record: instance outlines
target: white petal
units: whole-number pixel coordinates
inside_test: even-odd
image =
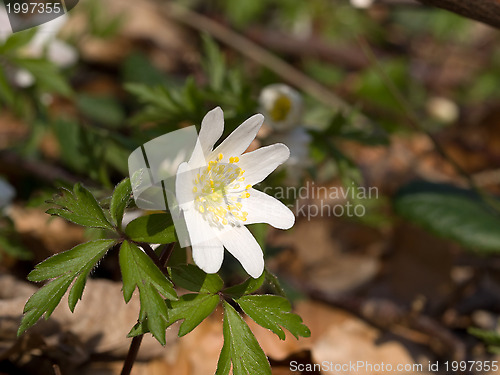
[[[210,161],[209,157],[213,147],[217,140],[222,136],[224,128],[224,121],[223,112],[220,107],[216,107],[205,115],[202,121],[200,131],[196,145],[192,155],[188,163],[193,167],[201,167],[205,165]]]
[[[215,239],[199,244],[192,244],[192,251],[193,259],[197,266],[207,273],[214,273],[218,272],[222,264],[223,260],[224,251],[222,243],[216,238]]]
[[[244,154],[240,156],[240,160],[237,165],[245,171],[243,177],[245,177],[244,184],[255,185],[263,180],[280,165],[288,159],[290,155],[290,151],[286,145],[278,143],[270,146],[263,147],[249,153]]]
[[[205,116],[202,121],[199,137],[204,154],[207,156],[209,155],[218,139],[222,136],[224,128],[224,117],[222,109],[219,107],[217,107],[212,110],[208,112]]]
[[[230,157],[239,156],[244,152],[255,138],[263,122],[264,118],[262,114],[256,114],[245,121],[237,128],[214,150],[210,156],[210,160],[214,159],[221,152],[224,156],[225,161]]]
[[[222,242],[225,248],[238,260],[249,275],[254,278],[258,278],[262,273],[264,269],[264,262],[263,253],[259,245],[251,233],[246,227],[242,226],[226,232],[219,234],[219,238]]]
[[[216,233],[203,219],[201,215],[194,210],[194,204],[191,209],[184,211],[184,216],[189,235],[192,248],[193,259],[197,265],[199,267],[207,273],[214,273],[219,270],[223,259],[223,249],[222,242],[217,238]]]
[[[250,197],[243,200],[242,203],[243,204],[242,211],[248,212],[247,220],[244,224],[262,223],[266,223],[278,229],[288,229],[292,227],[295,221],[295,217],[292,211],[277,199],[262,192],[254,189],[249,189]]]

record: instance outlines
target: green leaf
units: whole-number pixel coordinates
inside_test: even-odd
[[[126,178],[117,185],[113,193],[110,205],[110,211],[111,217],[118,228],[121,228],[124,212],[131,200],[132,189],[131,184],[129,178]]]
[[[125,114],[118,100],[111,96],[107,95],[89,96],[91,95],[80,94],[77,99],[77,105],[82,114],[88,118],[99,123],[115,128],[124,124],[125,118]]]
[[[41,90],[57,93],[61,95],[69,97],[73,93],[71,88],[61,73],[59,68],[50,61],[43,59],[21,58],[13,59],[13,63],[29,71],[35,78],[36,84]]]
[[[86,280],[91,270],[95,265],[104,255],[109,248],[114,245],[115,240],[98,240],[79,245],[70,250],[53,256],[36,266],[34,270],[27,276],[30,281],[42,281],[48,279],[55,278],[35,293],[27,302],[24,309],[25,314],[22,320],[18,333],[18,336],[34,324],[43,315],[48,318],[76,277],[76,280],[70,292],[69,301],[70,311],[74,311],[77,301],[81,299]]]
[[[184,320],[179,329],[178,337],[180,337],[185,335],[190,332],[215,310],[220,301],[220,297],[215,294],[186,294],[181,296],[178,301],[167,302],[169,309],[169,326],[178,320]]]
[[[168,325],[168,315],[167,306],[161,295],[165,298],[174,300],[178,299],[176,293],[167,277],[163,274],[146,254],[134,244],[124,241],[121,247],[119,255],[119,259],[123,280],[123,292],[125,301],[128,303],[136,287],[139,288],[141,308],[139,321],[143,322],[147,319],[148,328],[155,338],[163,345],[166,343],[165,332]]]
[[[32,295],[26,304],[23,313],[25,314],[22,319],[20,326],[17,332],[18,336],[32,326],[45,314],[45,318],[48,319],[57,306],[73,280],[71,275],[67,274],[51,282]]]
[[[235,300],[247,315],[251,318],[258,324],[265,328],[269,329],[277,335],[281,340],[285,340],[285,333],[281,327],[284,327],[298,339],[299,336],[310,337],[310,330],[302,323],[302,319],[297,315],[291,312],[291,306],[288,300],[282,297],[273,295],[247,295]]]
[[[0,99],[10,106],[13,106],[14,104],[15,97],[14,92],[7,79],[5,70],[3,66],[0,66]]]
[[[258,279],[249,278],[244,282],[240,284],[224,289],[224,293],[234,298],[238,298],[242,296],[250,294],[254,292],[261,287],[266,277],[264,272]]]
[[[15,50],[28,44],[37,32],[37,28],[32,28],[24,31],[16,32],[9,36],[5,42],[0,44],[0,54],[4,54],[13,50]]]
[[[48,214],[53,215],[60,216],[71,222],[84,226],[107,229],[113,230],[113,227],[106,217],[102,209],[92,194],[79,183],[76,183],[72,192],[66,189],[62,189],[60,194],[48,202],[56,205],[60,208],[52,208],[47,211]]]
[[[401,189],[394,200],[394,206],[397,213],[408,220],[441,237],[457,241],[465,247],[485,253],[500,253],[500,217],[476,195],[472,192],[449,185],[428,183],[429,182],[414,182]]]
[[[206,74],[210,81],[210,86],[213,90],[217,92],[221,90],[223,86],[224,82],[225,76],[227,69],[225,62],[224,57],[214,40],[207,35],[203,35],[203,45],[206,58],[203,62],[204,69]]]
[[[115,240],[97,240],[78,245],[70,250],[54,255],[37,265],[33,271],[27,276],[28,280],[35,282],[39,282],[66,274],[74,275],[75,277],[83,272],[92,268],[115,242]]]
[[[171,216],[165,213],[153,214],[140,217],[129,223],[125,229],[125,233],[133,240],[137,242],[143,242],[165,244],[176,242],[175,228],[174,227]]]
[[[276,275],[275,275],[266,269],[264,271],[266,281],[272,289],[275,294],[277,294],[282,297],[287,298],[286,292],[285,291],[281,285]]]
[[[175,285],[191,291],[203,293],[210,293],[214,294],[220,291],[223,286],[223,280],[216,274],[208,274],[203,271],[194,265],[189,264],[176,267],[169,268],[170,275]]]
[[[271,369],[267,358],[247,324],[231,305],[224,301],[224,319],[223,326],[224,344],[219,358],[216,375],[228,375],[232,364],[233,372],[234,375],[271,375]]]
[[[491,351],[500,349],[500,333],[494,331],[490,331],[477,328],[473,327],[468,328],[468,333],[480,339],[488,345],[488,349]]]

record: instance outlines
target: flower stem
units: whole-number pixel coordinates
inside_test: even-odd
[[[121,374],[122,375],[130,375],[133,366],[137,357],[138,352],[141,344],[142,343],[143,335],[140,335],[133,338],[122,369]]]

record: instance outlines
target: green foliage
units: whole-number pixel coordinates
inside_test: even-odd
[[[127,91],[137,98],[138,102],[145,105],[130,121],[134,124],[139,124],[147,122],[152,122],[161,125],[161,134],[176,129],[175,125],[188,122],[195,124],[199,124],[209,108],[213,108],[215,103],[224,107],[226,130],[230,131],[247,118],[243,115],[255,111],[256,103],[252,100],[249,84],[240,70],[234,68],[228,69],[224,56],[215,42],[208,37],[203,37],[204,55],[202,63],[207,81],[207,85],[203,86],[196,84],[192,76],[187,78],[183,84],[176,83],[173,79],[169,79],[169,84],[159,86],[158,84],[149,86],[141,83],[130,82],[124,86]]]
[[[208,274],[197,267],[190,264],[180,266],[172,267],[169,270],[170,275],[174,283],[178,286],[191,291],[203,293],[210,293],[214,294],[219,292],[223,286],[223,280],[216,274]]]
[[[0,54],[5,55],[14,52],[20,48],[28,44],[32,39],[37,32],[37,28],[30,28],[32,29],[25,30],[11,34],[0,46]]]
[[[408,220],[417,224],[441,237],[456,241],[468,249],[487,254],[500,252],[500,218],[497,213],[473,192],[449,185],[424,182],[416,182],[410,184],[399,191],[394,201],[394,206],[397,213]]]
[[[468,328],[468,333],[478,338],[484,342],[487,346],[489,351],[493,353],[498,353],[500,350],[500,333],[495,331],[490,331],[477,328],[473,327]]]
[[[84,9],[88,16],[89,24],[88,26],[90,35],[94,36],[94,37],[106,39],[115,36],[123,25],[126,20],[123,15],[113,16],[109,14],[99,1],[95,0],[85,1]]]
[[[310,330],[302,323],[302,319],[298,315],[291,313],[291,306],[289,301],[282,297],[271,295],[246,295],[235,300],[247,315],[251,317],[255,322],[265,328],[269,329],[277,335],[281,340],[285,340],[285,334],[281,326],[288,330],[298,339],[299,336],[310,337]]]
[[[119,183],[116,187],[114,191],[111,199],[110,208],[110,214],[115,226],[119,229],[121,229],[122,222],[124,213],[131,201],[132,188],[129,177]]]
[[[44,59],[19,58],[15,58],[11,60],[15,65],[30,72],[34,76],[36,84],[40,91],[44,92],[45,91],[59,94],[68,97],[72,95],[73,93],[65,78],[61,75],[60,70],[56,65],[49,61]]]
[[[103,210],[94,197],[87,189],[77,182],[74,187],[73,192],[63,188],[61,191],[60,195],[56,196],[53,200],[48,202],[58,206],[58,208],[52,208],[47,211],[48,214],[53,215],[60,216],[71,222],[84,226],[107,229],[113,230],[113,227],[105,215]]]
[[[79,245],[70,250],[53,256],[36,266],[34,270],[28,275],[28,280],[38,282],[50,279],[54,279],[34,294],[28,301],[24,309],[25,314],[19,327],[18,334],[20,334],[33,325],[43,314],[47,319],[59,303],[62,297],[70,286],[74,280],[74,284],[70,291],[69,300],[69,308],[73,311],[79,299],[81,299],[86,280],[90,272],[97,262],[102,258],[109,248],[115,244],[115,240],[98,240]]]
[[[215,310],[220,301],[220,297],[217,294],[201,293],[199,294],[186,294],[180,297],[178,301],[168,302],[169,308],[169,325],[178,320],[184,320],[179,329],[179,338],[190,332]]]
[[[168,326],[168,313],[167,306],[162,297],[173,300],[177,299],[177,295],[171,283],[168,279],[145,253],[134,244],[127,241],[124,241],[120,249],[119,258],[123,281],[123,292],[125,301],[129,302],[136,287],[139,289],[141,306],[139,321],[144,326],[147,324],[148,329],[159,342],[164,346],[166,342],[165,333]]]
[[[153,214],[139,217],[128,224],[125,229],[125,233],[128,237],[137,242],[146,242],[160,244],[168,244],[176,241],[175,229],[170,215],[162,213],[160,214]]]
[[[223,293],[230,296],[233,298],[238,298],[250,294],[254,292],[260,288],[264,282],[266,278],[266,273],[264,272],[260,277],[256,279],[252,278],[248,278],[245,282],[225,289]]]
[[[267,358],[250,329],[243,319],[230,304],[224,301],[224,319],[223,326],[224,344],[219,358],[216,375],[229,375],[232,363],[233,374],[238,375],[248,374],[257,375],[271,375],[271,369]]]
[[[125,120],[125,114],[123,109],[118,100],[111,96],[103,95],[93,96],[82,94],[77,97],[77,106],[83,115],[99,124],[112,128],[117,128],[124,124]]]

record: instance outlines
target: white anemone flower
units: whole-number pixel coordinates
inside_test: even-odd
[[[290,229],[296,220],[290,209],[273,197],[253,188],[264,179],[281,164],[287,160],[290,154],[288,147],[280,143],[260,148],[252,152],[244,153],[257,134],[265,118],[260,114],[256,114],[245,121],[214,149],[214,145],[223,134],[224,126],[223,111],[218,107],[207,113],[203,120],[196,147],[190,159],[179,166],[176,178],[176,197],[183,214],[192,249],[193,259],[196,264],[207,273],[215,273],[220,269],[225,248],[239,261],[247,273],[254,278],[258,278],[264,270],[263,252],[256,240],[245,225],[255,223],[266,223],[280,229]]]
[[[259,98],[259,105],[266,118],[266,122],[274,131],[286,131],[297,127],[302,116],[303,108],[303,101],[300,93],[291,87],[285,84],[278,83],[266,86],[261,92]]]
[[[37,32],[27,45],[22,47],[19,52],[20,55],[33,58],[38,58],[45,56],[58,67],[65,68],[74,65],[78,58],[78,54],[75,48],[68,44],[56,38],[57,35],[63,26],[68,22],[69,17],[65,14],[50,21],[44,23],[37,27]],[[0,44],[5,42],[13,33],[9,23],[9,19],[5,8],[0,7]],[[20,87],[28,87],[34,84],[35,79],[29,71],[24,69],[17,69],[13,74],[13,81]]]

